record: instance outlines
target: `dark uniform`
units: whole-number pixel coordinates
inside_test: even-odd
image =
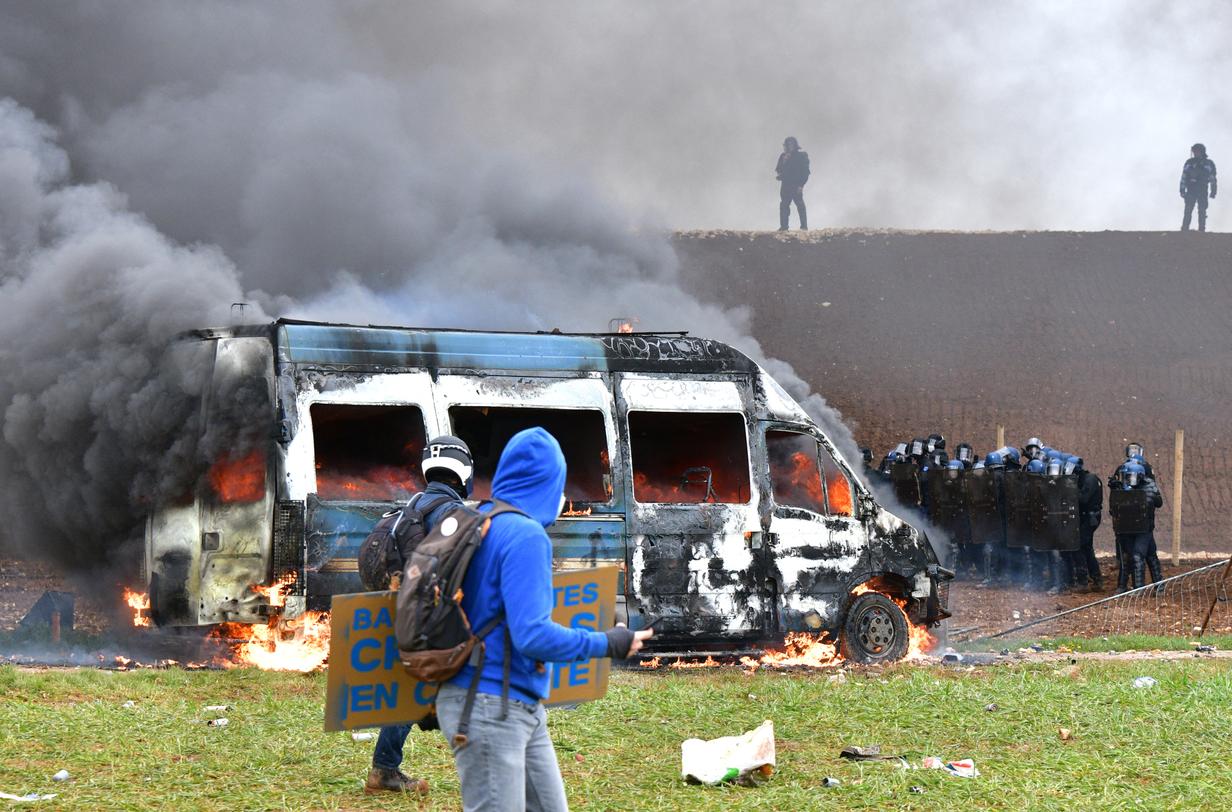
[[[1185,202],[1184,216],[1181,230],[1186,231],[1190,229],[1192,213],[1196,205],[1198,212],[1198,232],[1206,231],[1206,223],[1208,203],[1208,190],[1210,200],[1217,196],[1217,176],[1215,163],[1207,157],[1205,147],[1200,144],[1195,144],[1192,150],[1193,156],[1184,163],[1179,190]]]
[[[1103,488],[1098,476],[1084,469],[1079,472],[1079,525],[1082,547],[1071,556],[1077,587],[1082,588],[1086,586],[1088,578],[1096,591],[1103,591],[1103,579],[1093,545],[1094,533],[1101,523],[1103,504]]]
[[[802,191],[810,175],[809,159],[807,153],[799,149],[798,143],[794,137],[790,137],[785,140],[784,151],[779,157],[776,168],[776,177],[781,181],[780,196],[780,230],[788,230],[791,203],[795,203],[800,222],[801,230],[807,230],[807,213]]]
[[[1134,589],[1145,586],[1146,568],[1154,541],[1153,534],[1156,510],[1163,506],[1163,498],[1154,479],[1142,475],[1137,483],[1127,489],[1122,479],[1109,483],[1111,490],[1131,490],[1144,492],[1145,497],[1140,504],[1141,513],[1135,516],[1131,513],[1123,514],[1119,513],[1114,499],[1116,494],[1110,496],[1110,508],[1116,532],[1117,547],[1132,574]],[[1125,590],[1125,578],[1123,573],[1117,586],[1121,592]],[[1152,566],[1152,574],[1158,583],[1159,575]],[[1132,524],[1128,531],[1121,524]],[[1137,512],[1140,508],[1126,508]]]

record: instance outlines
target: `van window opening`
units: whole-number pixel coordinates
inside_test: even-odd
[[[820,514],[827,512],[825,491],[818,460],[818,444],[813,437],[795,432],[771,430],[766,432],[766,440],[773,497],[775,504],[780,506],[802,508]]]
[[[644,503],[747,503],[750,497],[749,467],[746,425],[743,415],[728,413],[694,413],[630,411],[628,416],[635,500]]]
[[[515,433],[533,427],[541,427],[552,435],[560,444],[567,466],[565,497],[573,505],[566,505],[566,512],[576,511],[578,505],[608,503],[612,497],[609,454],[603,413],[596,409],[452,406],[449,415],[454,434],[466,442],[470,448],[475,467],[474,499],[491,497],[491,484],[501,452]]]
[[[258,502],[266,497],[266,456],[262,448],[255,448],[246,452],[238,453],[226,453],[217,458],[211,466],[208,473],[210,489],[220,504],[237,504]]]
[[[818,445],[818,451],[823,473],[826,481],[826,488],[829,511],[830,515],[843,516],[854,516],[854,493],[852,484],[850,480],[838,465],[833,456],[823,445]]]
[[[404,500],[426,487],[420,471],[426,431],[422,411],[414,405],[387,406],[316,403],[310,409],[313,430],[318,497],[323,500],[388,501]]]

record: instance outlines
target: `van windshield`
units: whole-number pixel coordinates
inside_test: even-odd
[[[314,403],[310,410],[313,433],[318,497],[323,500],[400,501],[423,489],[424,485],[420,469],[426,438],[422,411],[414,405],[386,406]]]
[[[630,411],[628,415],[632,461],[634,496],[639,503],[746,503],[751,499],[746,425],[742,415],[731,413],[693,413]]]
[[[448,409],[453,433],[469,445],[475,464],[474,498],[488,498],[491,493],[491,482],[501,453],[513,434],[528,428],[541,427],[557,438],[565,457],[567,470],[565,496],[573,505],[566,505],[566,513],[576,511],[579,504],[607,503],[612,496],[607,436],[603,413],[596,409],[453,406]]]

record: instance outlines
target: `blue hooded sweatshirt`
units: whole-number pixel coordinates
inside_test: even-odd
[[[556,440],[543,428],[531,428],[513,435],[500,457],[492,487],[493,498],[515,506],[533,518],[507,513],[494,517],[486,537],[474,555],[464,580],[462,606],[476,632],[503,611],[506,620],[486,636],[486,657],[479,685],[480,693],[501,695],[506,624],[513,643],[509,697],[531,704],[548,697],[552,662],[583,661],[607,655],[607,636],[601,632],[567,628],[551,621],[554,598],[552,576],[553,548],[545,529],[557,520],[566,476],[565,460]],[[469,664],[448,682],[464,688],[468,687],[474,670]],[[536,669],[539,662],[547,664],[544,674]],[[492,505],[486,504],[480,510],[491,511]]]

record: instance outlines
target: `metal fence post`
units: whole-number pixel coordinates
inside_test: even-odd
[[[1174,470],[1174,488],[1172,502],[1172,530],[1171,549],[1173,566],[1179,566],[1180,560],[1182,528],[1184,441],[1184,429],[1177,429],[1175,435]]]

